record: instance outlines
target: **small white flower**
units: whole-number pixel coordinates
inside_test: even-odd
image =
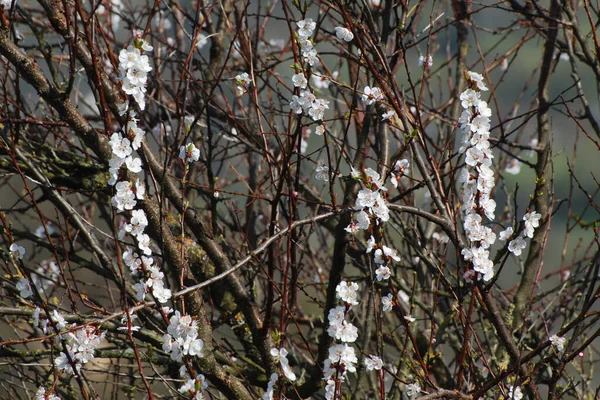
[[[395,111],[393,110],[388,110],[383,114],[382,115],[382,121],[384,121],[388,120],[395,115]]]
[[[364,358],[364,362],[365,366],[368,371],[375,370],[380,370],[383,366],[383,362],[381,358],[377,356],[373,355],[369,355]]]
[[[199,159],[200,153],[200,151],[193,143],[189,143],[189,144],[180,147],[179,158],[183,160],[185,161],[183,162],[189,163],[200,160]]]
[[[18,259],[22,259],[26,252],[26,249],[16,243],[12,243],[9,249],[12,255]]]
[[[368,241],[367,242],[367,246],[366,253],[370,253],[372,251],[376,244],[375,238],[371,235]]]
[[[370,220],[368,214],[364,211],[360,211],[356,216],[356,224],[357,228],[362,230],[366,230],[369,228],[370,224]]]
[[[313,32],[316,27],[316,23],[310,18],[308,18],[297,22],[298,30],[297,32],[301,39],[306,39],[310,36],[311,36]]]
[[[383,100],[383,93],[382,93],[380,88],[376,87],[372,87],[366,86],[363,91],[362,100],[366,105],[370,105],[377,101]]]
[[[563,337],[555,335],[553,335],[549,337],[551,344],[555,347],[558,352],[562,352],[564,349],[567,339]]]
[[[127,169],[133,173],[138,173],[142,171],[142,163],[141,159],[137,157],[135,158],[128,156],[125,162],[126,162]]]
[[[322,136],[325,131],[325,126],[321,125],[318,125],[315,129],[315,134],[318,136]]]
[[[273,347],[270,351],[271,356],[275,359],[275,361],[280,363],[283,372],[287,379],[291,381],[295,381],[297,377],[289,365],[287,358],[288,351],[284,348],[278,349]]]
[[[499,233],[499,240],[504,241],[505,241],[510,238],[513,234],[513,229],[512,227],[508,227],[508,228],[504,230]]]
[[[525,225],[526,235],[527,237],[531,238],[533,237],[534,229],[538,227],[539,227],[539,222],[541,218],[541,214],[538,213],[534,211],[531,212],[526,214],[525,214],[523,218],[523,221],[525,221]]]
[[[508,250],[516,256],[520,256],[522,252],[522,250],[526,248],[526,243],[524,239],[520,236],[515,239],[509,242]]]
[[[337,285],[336,290],[336,297],[347,303],[351,305],[355,305],[359,304],[357,290],[358,292],[359,287],[357,283],[353,282],[342,281]]]
[[[521,389],[517,386],[511,386],[509,389],[508,395],[508,399],[513,400],[522,400],[523,396]]]
[[[31,288],[30,283],[26,278],[20,278],[16,285],[16,289],[20,291],[20,296],[25,299],[33,295],[33,292]]]
[[[382,305],[382,310],[385,312],[392,310],[394,304],[393,299],[393,297],[391,293],[381,297]]]
[[[329,167],[322,165],[324,164],[319,163],[315,171],[316,172],[315,177],[318,180],[322,180],[326,182],[329,181]]]
[[[405,390],[405,392],[408,397],[415,397],[419,395],[421,391],[421,388],[418,382],[416,382],[406,385]]]
[[[472,147],[467,150],[466,155],[465,161],[467,165],[474,166],[475,166],[479,163],[483,162],[484,157],[484,153],[479,148],[475,147]]]
[[[339,39],[343,39],[344,41],[349,42],[353,40],[354,36],[352,32],[348,29],[344,27],[336,27],[335,29],[336,35]]]
[[[418,62],[419,66],[423,66],[423,65],[427,64],[428,67],[432,67],[433,63],[433,60],[431,55],[426,56],[428,57],[423,56],[419,56]]]
[[[300,87],[298,88],[305,89],[307,86],[307,80],[304,74],[302,73],[297,73],[292,76],[292,81],[295,87]]]
[[[435,232],[432,234],[432,238],[437,241],[441,243],[447,243],[449,242],[449,238],[447,234],[444,232]]]
[[[377,281],[388,280],[391,276],[391,271],[389,267],[381,265],[375,272]]]
[[[520,174],[519,173],[521,169],[521,162],[517,159],[511,159],[507,164],[504,172],[514,175]]]
[[[244,72],[245,73],[240,74],[235,77],[238,84],[239,85],[243,87],[248,87],[252,82],[252,80],[248,73]]]
[[[196,47],[199,51],[200,50],[207,45],[209,41],[208,39],[209,39],[205,34],[201,33],[199,33],[197,37]]]

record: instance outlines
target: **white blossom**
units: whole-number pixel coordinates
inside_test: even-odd
[[[520,173],[521,167],[521,162],[517,159],[511,159],[507,164],[504,171],[509,174],[516,175]]]
[[[291,368],[287,359],[288,351],[284,348],[276,349],[278,348],[272,348],[270,351],[271,356],[274,358],[275,362],[281,363],[280,364],[283,372],[287,379],[291,381],[296,381],[296,376]]]
[[[405,392],[408,397],[415,397],[419,395],[421,391],[421,388],[418,382],[415,382],[410,384],[406,385]]]
[[[377,356],[373,355],[369,355],[364,358],[364,362],[365,366],[368,371],[375,370],[380,370],[383,366],[383,362],[381,358]]]
[[[26,249],[22,246],[21,246],[16,243],[12,243],[9,248],[10,251],[13,257],[15,257],[18,259],[22,259],[26,253]]]
[[[353,40],[354,36],[352,32],[348,29],[344,27],[336,27],[335,29],[336,35],[339,39],[343,39],[344,41],[349,42]]]
[[[512,386],[509,388],[508,395],[508,399],[511,400],[522,400],[523,396],[521,389],[517,386]]]
[[[552,346],[554,346],[558,352],[563,352],[567,339],[563,337],[555,335],[551,335],[549,338],[550,343],[551,341]]]
[[[192,143],[188,143],[187,145],[183,145],[180,147],[179,158],[183,160],[184,160],[185,163],[191,163],[199,160],[200,152],[200,150]]]
[[[351,305],[358,305],[358,294],[357,292],[359,288],[358,284],[354,282],[341,281],[336,288],[336,297],[347,303]]]
[[[30,282],[25,278],[20,278],[16,285],[16,289],[20,291],[20,296],[25,299],[33,295],[33,291],[30,285]]]
[[[391,271],[389,267],[382,265],[375,271],[377,281],[388,280],[391,276]]]
[[[376,87],[372,87],[366,86],[363,91],[362,100],[366,105],[370,105],[377,101],[380,101],[384,98],[380,88]]]
[[[292,76],[292,81],[295,87],[300,87],[298,88],[305,89],[307,86],[307,80],[304,74],[302,73],[297,73]]]
[[[316,168],[315,173],[315,179],[319,180],[328,181],[329,181],[329,167],[326,166],[320,163],[319,163]]]
[[[522,236],[520,236],[509,242],[508,249],[508,250],[516,256],[520,256],[522,252],[522,250],[526,248],[526,243]]]
[[[499,236],[499,240],[504,241],[508,240],[513,234],[513,228],[511,227],[509,227],[504,230],[500,232]]]
[[[539,227],[539,222],[541,218],[541,214],[538,213],[534,211],[531,211],[531,212],[524,215],[523,220],[524,222],[525,220],[525,233],[527,237],[532,238],[535,228]]]
[[[422,55],[420,56],[419,57],[418,62],[419,66],[422,66],[426,64],[428,67],[432,67],[433,63],[433,60],[431,55],[427,55],[427,57],[426,57]]]

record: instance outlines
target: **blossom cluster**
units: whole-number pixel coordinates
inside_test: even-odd
[[[325,110],[329,108],[329,101],[324,99],[317,98],[307,87],[308,82],[304,72],[301,71],[292,77],[292,81],[295,87],[307,90],[302,90],[299,95],[293,95],[290,103],[290,107],[293,112],[297,114],[307,113],[314,121],[319,121],[323,119]],[[314,31],[316,24],[312,19],[308,18],[297,22],[297,41],[301,49],[302,59],[312,67],[316,66],[319,61],[317,56],[317,52],[310,38]]]
[[[130,45],[119,53],[119,65],[120,79],[122,83],[122,88],[125,93],[133,97],[141,110],[145,110],[145,95],[146,91],[147,75],[152,69],[150,65],[148,56],[143,54],[142,51],[150,52],[154,49],[143,39],[139,35],[135,35],[134,40],[134,45]]]
[[[56,335],[54,339],[56,344],[63,342],[65,345],[65,352],[61,352],[59,356],[54,360],[54,364],[57,368],[66,373],[73,374],[73,364],[78,374],[82,366],[93,359],[95,350],[104,338],[106,332],[101,332],[96,328],[89,325],[79,329]],[[43,333],[48,333],[50,326],[54,325],[57,331],[76,328],[76,324],[69,325],[62,315],[56,310],[52,311],[48,319],[40,319],[41,308],[36,307],[33,316],[33,325],[42,329]]]
[[[145,133],[138,125],[135,111],[130,109],[128,101],[119,106],[121,115],[126,115],[127,121],[123,132],[114,132],[109,141],[112,152],[112,157],[109,163],[111,177],[109,184],[114,185],[116,194],[110,200],[117,212],[127,212],[130,216],[129,220],[122,223],[118,235],[121,241],[129,234],[136,241],[137,249],[144,255],[140,256],[135,250],[129,248],[123,254],[123,260],[134,276],[144,274],[148,279],[137,282],[134,286],[139,301],[143,301],[146,293],[150,290],[156,299],[161,303],[166,303],[171,297],[171,290],[165,287],[164,275],[154,263],[152,258],[151,239],[145,232],[148,222],[144,209],[136,209],[137,202],[144,199],[146,189],[139,176],[135,176],[135,181],[129,180],[128,175],[137,175],[142,173],[142,162],[140,158],[134,156],[132,152],[140,150]],[[143,39],[137,38],[133,41],[137,47],[130,46],[125,50],[121,50],[119,70],[133,74],[133,70],[138,71],[134,74],[139,78],[138,82],[145,82],[145,78],[141,79],[137,73],[151,70],[150,66],[142,68],[148,61],[148,57],[142,54],[140,50],[149,51],[153,49]],[[133,96],[142,110],[144,105],[143,90]],[[124,93],[131,94],[123,87]]]
[[[164,274],[155,263],[152,257],[151,239],[144,231],[148,224],[148,219],[143,209],[136,209],[137,200],[144,200],[145,188],[137,176],[133,184],[128,177],[142,172],[142,163],[140,158],[133,158],[132,153],[140,148],[145,132],[138,127],[135,111],[131,110],[127,102],[121,108],[122,115],[127,114],[128,120],[124,134],[114,133],[110,142],[113,154],[110,164],[112,179],[110,183],[115,186],[116,193],[111,201],[117,212],[127,212],[130,218],[122,223],[118,238],[122,240],[128,235],[135,239],[137,249],[127,248],[122,257],[125,264],[133,275],[141,278],[134,286],[138,301],[144,301],[147,292],[151,292],[159,303],[166,304],[172,296],[172,291],[165,286]],[[169,320],[167,332],[163,337],[163,349],[173,360],[181,362],[184,356],[201,356],[204,345],[203,340],[199,338],[197,322],[188,315],[181,315],[178,310]],[[142,38],[136,38],[134,42],[138,51],[130,48],[122,52],[121,63],[118,69],[131,73],[130,68],[138,68],[138,71],[150,71],[151,67],[141,68],[138,64],[146,65],[147,57],[141,55],[140,49],[147,51],[152,49]],[[194,395],[194,399],[204,399],[203,390],[208,386],[202,374],[194,377],[189,377],[179,391],[186,394]],[[193,143],[181,146],[179,157],[187,164],[198,160],[200,152]],[[144,105],[145,79],[138,79],[140,85],[135,95],[122,88],[126,93],[132,95],[143,111]],[[163,307],[163,311],[168,315],[174,311],[168,307]],[[123,164],[127,167],[128,174],[121,174]],[[128,325],[127,329],[136,330],[138,327]],[[136,315],[130,315],[130,320],[134,319]],[[139,58],[136,65],[135,58]]]
[[[202,339],[198,338],[198,330],[197,321],[192,319],[190,315],[181,315],[179,311],[175,311],[175,314],[170,319],[167,333],[163,337],[163,345],[162,347],[165,352],[170,354],[171,359],[181,362],[184,355],[197,356],[201,356],[204,345]]]
[[[494,173],[491,168],[493,156],[489,143],[491,110],[486,102],[481,99],[481,91],[488,91],[481,74],[469,71],[466,75],[468,87],[460,96],[463,111],[459,119],[460,128],[464,133],[464,143],[459,151],[466,154],[465,161],[466,165],[461,174],[459,180],[462,185],[462,209],[465,213],[463,225],[471,247],[462,249],[462,255],[466,261],[471,261],[476,272],[482,275],[485,281],[489,281],[494,275],[493,262],[490,258],[489,247],[496,242],[496,235],[490,227],[484,225],[484,217],[492,221],[495,217],[496,202],[490,197],[495,184]],[[467,278],[474,274],[471,270]]]
[[[36,268],[34,273],[31,274],[32,282],[23,277],[18,280],[16,284],[16,288],[19,292],[20,297],[27,299],[34,294],[31,283],[37,288],[45,292],[51,289],[54,285],[54,281],[56,281],[60,274],[60,270],[56,262],[52,261],[50,262],[44,262]],[[10,247],[11,253],[19,259],[21,259],[25,253],[25,248],[14,243]]]
[[[352,177],[361,181],[366,187],[359,191],[355,204],[355,209],[360,211],[355,215],[354,220],[345,230],[350,233],[354,234],[361,230],[368,230],[373,220],[378,224],[389,220],[389,209],[386,204],[383,193],[387,191],[383,183],[379,174],[371,168],[364,169],[364,176],[353,169],[351,173]]]
[[[520,256],[522,252],[526,247],[525,237],[532,238],[535,228],[539,227],[539,222],[542,215],[534,211],[532,211],[523,215],[524,228],[517,237],[509,241],[508,250],[516,256]],[[514,235],[514,231],[512,227],[510,227],[499,233],[499,240],[505,241],[511,239]]]
[[[336,297],[342,301],[343,305],[332,308],[329,312],[328,317],[329,322],[328,335],[337,341],[329,348],[329,355],[324,364],[324,379],[326,382],[326,392],[325,396],[327,400],[333,400],[335,392],[336,381],[343,379],[348,372],[355,372],[358,360],[354,348],[347,343],[354,343],[358,337],[358,329],[344,318],[354,306],[359,304],[358,297],[359,284],[353,282],[341,281],[336,288]]]
[[[365,86],[362,93],[361,98],[362,102],[367,106],[377,103],[381,102],[385,99],[383,91],[379,87],[375,87]],[[386,121],[392,118],[395,114],[394,110],[384,107],[381,115],[382,121]]]

